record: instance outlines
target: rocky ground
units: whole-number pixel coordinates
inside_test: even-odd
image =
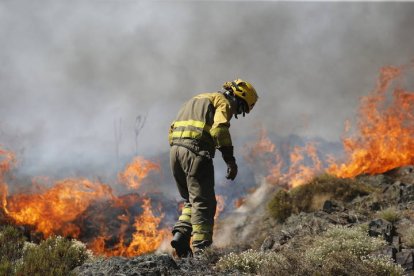
[[[259,252],[291,252],[303,250],[307,243],[311,244],[315,238],[321,235],[334,225],[338,225],[351,228],[364,224],[370,236],[382,237],[388,244],[372,254],[380,254],[388,256],[403,267],[406,275],[413,275],[414,237],[414,167],[409,166],[376,176],[361,176],[357,179],[371,188],[372,192],[365,196],[359,196],[348,202],[335,200],[329,197],[329,193],[325,194],[311,195],[318,204],[312,211],[294,213],[282,223],[268,214],[266,205],[274,190],[279,189],[274,187],[267,187],[259,202],[236,212],[219,222],[219,235],[223,237],[218,237],[220,248],[212,248],[199,257],[186,259],[178,259],[168,254],[152,254],[128,259],[119,257],[109,258],[87,263],[73,270],[78,275],[237,275],[244,274],[238,268],[219,270],[216,265],[218,260],[230,252],[240,253],[248,249],[253,249]],[[276,269],[273,275],[286,275]]]

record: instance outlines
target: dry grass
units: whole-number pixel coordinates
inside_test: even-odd
[[[378,217],[388,221],[392,223],[394,223],[400,220],[402,216],[401,217],[401,213],[396,207],[392,206],[393,207],[389,207],[379,212],[378,213]]]

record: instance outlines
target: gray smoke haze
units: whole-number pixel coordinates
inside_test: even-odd
[[[270,131],[282,135],[294,134],[321,137],[331,141],[340,140],[344,120],[354,115],[360,96],[368,94],[375,84],[378,69],[385,65],[407,64],[414,56],[414,3],[368,3],[208,2],[167,1],[163,2],[125,1],[0,1],[0,143],[21,153],[24,167],[28,174],[50,174],[52,169],[75,175],[78,167],[86,168],[93,174],[110,174],[116,170],[114,123],[122,118],[120,148],[120,155],[128,159],[135,153],[134,128],[136,115],[147,115],[146,123],[139,137],[139,153],[145,156],[154,156],[168,150],[167,131],[181,103],[197,93],[218,90],[223,82],[240,77],[252,82],[261,96],[254,111],[245,118],[232,121],[233,140],[237,143],[239,137],[256,134],[259,123]]]

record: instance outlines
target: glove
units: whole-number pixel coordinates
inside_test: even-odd
[[[229,179],[234,180],[237,174],[238,170],[238,169],[235,158],[233,152],[234,152],[233,147],[234,146],[224,146],[219,148],[220,152],[221,151],[223,159],[227,165],[227,171],[226,178]]]
[[[234,180],[236,178],[238,170],[238,167],[235,161],[236,160],[227,163],[227,173],[226,178],[232,180]]]

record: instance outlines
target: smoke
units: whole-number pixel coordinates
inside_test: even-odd
[[[410,3],[317,3],[257,2],[123,1],[2,1],[0,5],[0,42],[0,143],[22,153],[24,170],[28,175],[50,174],[110,176],[135,153],[134,126],[137,115],[148,116],[139,138],[138,154],[155,156],[168,150],[167,129],[182,102],[197,93],[220,89],[222,82],[239,77],[251,81],[261,97],[254,111],[245,118],[232,121],[233,141],[240,146],[241,137],[254,135],[258,123],[278,135],[316,136],[335,141],[339,139],[345,118],[352,118],[360,96],[367,94],[373,88],[378,69],[383,65],[408,63],[413,56],[414,40],[413,20],[414,5]],[[118,138],[115,140],[115,122],[121,122],[118,126]],[[117,142],[121,161],[116,159]]]

